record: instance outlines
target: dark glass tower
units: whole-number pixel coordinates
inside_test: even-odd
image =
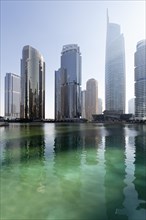
[[[64,119],[68,119],[79,118],[81,115],[81,63],[81,56],[79,47],[75,44],[64,45],[63,47],[61,55],[61,68],[57,71],[55,71],[55,119],[57,120]]]
[[[21,108],[20,117],[26,119],[44,119],[45,117],[45,63],[42,56],[41,55],[37,50],[32,47],[28,45],[24,47],[22,52],[21,67]]]
[[[125,62],[125,52],[124,39],[123,34],[120,33],[120,28],[119,24],[109,23],[108,11],[107,14],[107,28],[106,44],[106,48],[105,69],[105,110],[114,111],[119,111],[122,113],[126,112],[125,111]]]

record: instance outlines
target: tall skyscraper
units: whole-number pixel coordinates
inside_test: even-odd
[[[86,95],[85,104],[86,108],[85,106],[86,112],[86,118],[91,121],[92,120],[92,116],[93,114],[97,114],[98,112],[98,82],[94,79],[89,79],[86,84]]]
[[[20,116],[20,76],[17,75],[13,73],[6,73],[5,80],[5,117],[10,119],[15,118],[19,118]]]
[[[82,90],[84,91],[81,91],[81,116],[82,118],[86,118],[86,108],[84,107],[86,107],[85,103],[86,97],[86,90]]]
[[[103,112],[102,107],[102,99],[100,98],[98,98],[98,114],[102,114],[102,110]]]
[[[1,91],[0,93],[0,117],[1,115]],[[0,74],[0,92],[1,90],[1,72]]]
[[[107,13],[107,29],[106,44],[106,48],[105,69],[105,108],[106,110],[115,111],[119,111],[122,113],[126,112],[125,111],[125,62],[125,53],[124,38],[123,34],[120,33],[120,26],[117,24],[113,23],[109,23],[108,11]]]
[[[44,60],[42,56],[37,50],[32,47],[28,45],[23,47],[21,63],[21,114],[21,118],[28,119],[44,119],[45,117],[45,64]]]
[[[146,40],[142,40],[137,43],[137,46],[135,54],[135,117],[137,117],[141,120],[146,120]]]
[[[64,45],[63,47],[61,55],[61,66],[59,70],[55,72],[55,119],[58,120],[63,119],[67,119],[79,118],[81,115],[81,63],[81,54],[78,45],[74,44]]]
[[[128,103],[128,112],[130,115],[130,113],[134,115],[135,113],[135,99],[133,98],[129,100]]]

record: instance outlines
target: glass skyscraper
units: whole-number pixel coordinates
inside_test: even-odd
[[[17,75],[13,73],[6,73],[5,80],[5,117],[11,119],[15,118],[19,118],[20,116],[20,76]]]
[[[113,23],[109,23],[108,11],[107,13],[107,29],[106,44],[106,48],[105,69],[105,110],[115,111],[119,111],[122,113],[126,112],[125,111],[125,83],[126,85],[125,78],[125,53],[124,38],[123,34],[120,33],[120,26],[117,24]]]
[[[21,118],[28,119],[44,119],[45,117],[45,64],[44,60],[42,56],[37,50],[32,47],[28,45],[23,47],[21,63],[21,114]]]
[[[78,45],[74,44],[64,45],[63,47],[61,55],[61,66],[59,70],[55,72],[55,119],[57,120],[64,119],[68,119],[79,118],[81,115],[81,54]]]
[[[137,48],[135,54],[135,117],[141,120],[146,120],[146,40],[142,40],[137,43]]]

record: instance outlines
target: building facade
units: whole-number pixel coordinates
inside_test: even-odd
[[[93,114],[97,114],[98,112],[98,82],[94,79],[89,79],[86,84],[86,95],[85,104],[86,114],[86,118],[90,121],[92,121],[92,116]]]
[[[64,45],[63,47],[61,55],[61,66],[59,70],[55,72],[55,118],[56,120],[69,119],[80,118],[81,114],[81,54],[78,45],[74,44]]]
[[[20,76],[17,75],[13,73],[6,73],[5,80],[5,117],[9,119],[19,118],[20,116]]]
[[[141,120],[146,120],[146,40],[142,40],[137,43],[137,46],[135,54],[135,117]]]
[[[128,103],[128,112],[130,115],[130,113],[134,115],[135,113],[135,99],[133,98],[129,100]]]
[[[120,111],[125,112],[125,83],[126,85],[125,78],[125,53],[124,38],[123,34],[120,33],[120,26],[117,24],[113,23],[109,23],[109,18],[107,12],[107,28],[106,43],[106,47],[105,68],[105,109],[108,110]]]
[[[82,90],[84,91],[81,91],[81,116],[82,118],[86,118],[86,110],[85,106],[86,94],[86,90]]]
[[[103,110],[102,103],[102,99],[100,98],[98,98],[98,114],[102,114]]]
[[[34,119],[32,120],[39,119],[44,119],[45,117],[45,63],[43,58],[41,54],[34,48],[28,45],[23,47],[21,63],[21,115],[20,113],[21,118],[26,119]]]

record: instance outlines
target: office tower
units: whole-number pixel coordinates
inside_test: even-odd
[[[142,40],[137,43],[137,46],[135,54],[135,117],[139,118],[141,120],[146,120],[146,40]]]
[[[86,118],[86,114],[85,105],[86,91],[87,90],[83,90],[82,92],[81,90],[81,116],[82,118]]]
[[[94,79],[89,79],[86,84],[86,99],[85,103],[86,107],[86,118],[91,121],[92,120],[92,116],[93,114],[97,114],[98,112],[98,84],[96,80]]]
[[[135,112],[135,99],[133,98],[129,100],[128,103],[128,112],[129,114],[133,114],[134,116]]]
[[[21,118],[26,119],[44,119],[45,117],[45,63],[43,58],[39,52],[31,46],[28,45],[23,47],[21,63]]]
[[[0,117],[1,115],[1,91],[0,93]],[[0,74],[0,92],[1,90],[1,72]]]
[[[102,99],[100,98],[98,98],[98,114],[102,114]]]
[[[68,119],[79,118],[81,115],[81,63],[81,56],[79,47],[75,44],[64,45],[63,47],[61,55],[61,66],[59,70],[55,72],[55,119],[57,120],[64,119]]]
[[[10,119],[15,118],[19,118],[20,116],[20,76],[17,75],[13,73],[6,73],[5,80],[5,117]]]
[[[113,111],[117,111],[123,113],[125,112],[125,53],[124,38],[123,34],[121,34],[119,25],[114,23],[109,23],[108,11],[107,13],[107,27],[106,44],[106,48],[105,69],[105,109],[108,110]]]

